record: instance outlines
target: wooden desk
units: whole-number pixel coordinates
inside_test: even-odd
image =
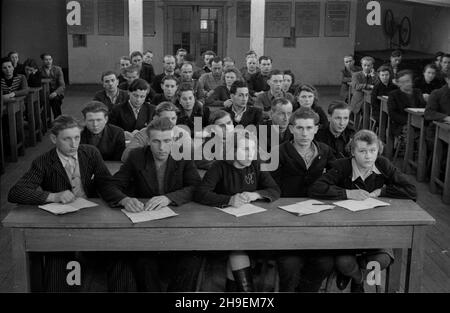
[[[3,112],[4,110],[3,97],[1,97],[0,114],[0,174],[4,174],[5,170],[5,159],[4,150],[3,131]]]
[[[382,96],[377,97],[380,101],[380,111],[379,124],[378,135],[385,145],[385,154],[387,158],[391,159],[393,155],[393,148],[394,142],[390,135],[391,131],[390,130],[390,120],[387,103],[388,101],[388,97]]]
[[[40,111],[41,113],[39,90],[40,92],[41,88],[29,88],[29,92],[26,98],[26,106],[28,125],[28,132],[31,146],[35,146],[37,141],[41,141],[42,139]]]
[[[370,90],[363,90],[364,95],[363,110],[363,114],[362,129],[370,129],[370,123],[371,103],[371,97],[372,91]]]
[[[436,130],[434,146],[432,166],[431,172],[430,183],[430,188],[432,193],[437,193],[438,186],[443,189],[443,202],[450,205],[450,124],[445,123],[433,122],[436,126]],[[444,180],[441,180],[439,176],[442,166],[442,157],[444,153],[444,143],[447,144],[447,155],[444,168],[445,168]]]
[[[238,218],[215,209],[195,203],[191,203],[178,207],[172,207],[178,216],[166,219],[142,223],[134,224],[119,210],[105,207],[99,199],[94,200],[99,206],[60,216],[56,216],[33,206],[16,206],[3,221],[3,226],[12,228],[13,261],[15,265],[15,274],[14,287],[16,291],[28,291],[30,286],[29,277],[29,252],[72,251],[128,251],[249,250],[356,249],[384,248],[407,249],[408,253],[406,272],[405,291],[417,292],[421,290],[424,254],[424,242],[427,225],[433,224],[435,220],[414,202],[409,200],[384,199],[390,206],[355,213],[339,207],[313,215],[298,217],[277,208],[278,205],[292,204],[303,199],[284,198],[272,203],[259,202],[255,204],[268,209],[264,212]],[[388,290],[398,292],[402,261],[398,257],[392,266],[393,275],[389,275]]]
[[[42,79],[41,81],[42,83],[42,87],[41,100],[44,104],[45,112],[44,118],[45,116],[45,124],[47,128],[51,127],[52,117],[51,109],[49,101],[50,89],[50,85],[51,79]]]
[[[407,173],[411,173],[411,169],[414,168],[416,171],[416,176],[418,181],[421,182],[425,181],[426,177],[427,168],[426,163],[427,155],[425,137],[425,129],[424,110],[420,112],[409,108],[405,110],[408,114],[406,146],[403,167],[403,172]],[[417,132],[419,133],[419,139],[417,151],[417,158],[414,158],[414,145]]]
[[[111,174],[113,175],[118,172],[120,168],[123,163],[120,161],[105,161],[105,163]],[[206,170],[201,169],[197,169],[200,176],[201,176],[202,179],[206,172]]]
[[[25,154],[24,139],[25,139],[24,132],[23,110],[25,98],[24,96],[20,97],[16,97],[12,99],[6,100],[3,102],[5,107],[6,113],[8,117],[9,137],[10,144],[11,162],[17,162],[19,155],[23,156]]]

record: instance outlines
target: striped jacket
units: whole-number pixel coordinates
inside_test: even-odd
[[[27,95],[28,91],[28,87],[27,80],[25,76],[20,74],[17,74],[13,76],[11,86],[8,86],[4,77],[1,78],[1,85],[2,95],[5,95],[14,92],[16,97],[17,96],[23,96]]]
[[[8,196],[8,201],[13,203],[37,205],[45,204],[49,193],[56,193],[72,189],[71,184],[64,168],[58,156],[55,148],[54,148],[40,156],[33,161],[31,167],[10,190]],[[106,166],[98,149],[93,146],[87,145],[80,145],[78,149],[78,156],[81,179],[85,193],[89,197],[97,197],[96,187],[98,186],[97,182],[99,178],[104,176],[109,177],[110,173]]]

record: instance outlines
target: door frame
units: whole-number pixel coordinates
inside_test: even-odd
[[[222,57],[222,58],[226,56],[227,47],[228,29],[227,25],[228,17],[228,8],[232,7],[229,1],[216,1],[212,2],[198,1],[165,1],[161,6],[163,10],[164,22],[163,28],[164,32],[164,55],[171,54],[171,50],[168,31],[169,31],[169,7],[178,6],[200,6],[212,8],[216,7],[222,9],[223,15],[223,22],[218,25],[221,29],[218,29],[218,50],[220,51],[215,51],[216,54]],[[202,65],[203,60],[195,60]],[[200,40],[197,38],[193,40]]]

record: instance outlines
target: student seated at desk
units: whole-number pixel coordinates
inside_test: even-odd
[[[276,70],[272,70],[268,76],[269,78],[267,82],[270,88],[266,91],[259,93],[256,98],[254,106],[260,108],[263,112],[263,119],[267,121],[270,117],[270,113],[272,102],[275,98],[285,98],[291,102],[294,106],[294,110],[299,106],[295,101],[294,96],[288,92],[283,91],[282,86],[284,78],[283,72]]]
[[[241,81],[235,81],[232,85],[230,89],[230,93],[232,105],[224,110],[229,113],[233,121],[234,125],[241,125],[245,128],[249,125],[254,125],[256,128],[262,121],[263,117],[263,113],[261,109],[257,107],[251,106],[248,104],[249,98],[249,91],[248,87],[246,83]]]
[[[162,81],[165,76],[173,76],[179,78],[179,76],[175,71],[176,61],[174,56],[172,55],[165,55],[163,61],[163,66],[164,72],[156,76],[153,80],[152,84],[152,88],[155,92],[160,94],[163,93],[162,86]]]
[[[250,78],[248,86],[249,86],[250,95],[253,97],[257,97],[261,93],[270,89],[270,87],[267,82],[270,78],[270,74],[272,70],[272,65],[273,61],[270,56],[260,56],[259,59],[259,67],[260,71],[252,75]]]
[[[361,67],[355,66],[355,61],[353,55],[347,55],[345,56],[344,57],[344,68],[341,72],[341,86],[340,95],[344,101],[348,102],[351,99],[348,99],[349,87],[348,82],[349,84],[352,80],[352,74],[361,71]]]
[[[319,178],[335,159],[330,147],[323,143],[314,141],[314,137],[318,130],[317,124],[319,119],[318,114],[309,108],[300,108],[291,115],[289,122],[289,127],[294,139],[281,144],[279,151],[279,168],[271,173],[280,188],[282,197],[307,197],[308,189],[314,181]],[[280,291],[289,292],[299,291],[304,292],[317,292],[325,278],[333,271],[333,258],[322,251],[303,251],[299,252],[283,251],[278,253],[277,261],[280,280]]]
[[[402,64],[403,55],[401,51],[399,50],[393,50],[391,54],[389,62],[388,62],[382,65],[388,67],[394,78],[397,74],[397,73],[401,71],[406,69],[403,63]]]
[[[424,67],[423,75],[414,80],[414,87],[421,90],[423,97],[425,101],[428,101],[429,96],[433,90],[438,89],[442,86],[442,82],[438,79],[436,78],[437,68],[434,64],[429,64]]]
[[[54,120],[51,130],[50,138],[54,146],[51,150],[38,157],[32,162],[31,167],[10,190],[8,196],[8,202],[31,205],[42,205],[46,203],[60,203],[64,204],[72,202],[78,197],[98,197],[97,190],[100,177],[109,177],[110,175],[99,151],[93,146],[80,144],[80,125],[72,116],[61,115]],[[79,290],[78,286],[69,286],[66,281],[67,272],[66,267],[68,262],[75,259],[81,261],[72,253],[47,253],[45,257],[45,266],[43,276],[44,290],[52,292],[73,291]]]
[[[378,82],[378,78],[373,67],[375,60],[369,56],[364,56],[361,60],[362,71],[354,73],[353,72],[351,84],[352,88],[352,96],[350,102],[353,114],[359,114],[363,106],[364,100],[364,95],[363,90],[372,90]]]
[[[25,75],[25,68],[23,63],[22,65],[19,61],[19,53],[16,51],[12,51],[8,53],[7,57],[11,60],[14,70],[14,74],[20,74]]]
[[[294,95],[298,86],[296,83],[294,73],[290,70],[284,70],[283,73],[283,77],[282,90],[287,93],[289,93],[292,95]]]
[[[85,126],[81,133],[81,143],[96,146],[105,161],[120,161],[120,158],[125,148],[125,138],[123,129],[112,124],[107,124],[108,120],[109,112],[108,108],[103,103],[96,101],[91,101],[83,108],[82,113],[84,117]]]
[[[15,97],[24,96],[28,94],[28,86],[27,81],[24,75],[20,74],[14,74],[14,69],[11,60],[8,58],[3,58],[1,61],[2,72],[1,75],[1,84],[2,96],[3,100],[7,100],[15,98]]]
[[[440,81],[443,87],[445,84],[445,77],[450,71],[450,54],[447,53],[442,56],[440,64],[439,69],[436,74],[436,78]]]
[[[350,152],[348,151],[347,146],[356,131],[349,124],[351,110],[349,104],[343,101],[336,100],[331,102],[328,108],[328,113],[330,116],[329,127],[320,129],[319,130],[314,138],[318,141],[327,144],[331,148],[336,159],[350,156]]]
[[[192,142],[190,134],[191,133],[186,130],[187,126],[185,127],[176,126],[177,122],[179,109],[171,102],[162,102],[156,107],[155,112],[153,119],[160,118],[167,118],[171,121],[174,126],[172,130],[173,134],[173,149],[175,149],[175,146],[180,146],[180,152],[183,147],[190,146]],[[124,162],[126,161],[129,155],[132,150],[137,148],[144,147],[148,145],[148,141],[147,128],[143,128],[133,136],[131,140],[126,147],[121,157],[121,161]]]
[[[110,112],[112,112],[113,107],[123,105],[121,104],[127,103],[129,99],[128,92],[119,88],[118,87],[119,81],[118,81],[116,73],[112,71],[104,71],[101,76],[101,81],[104,89],[99,91],[94,95],[93,100],[101,102],[106,105]]]
[[[408,115],[405,111],[406,108],[425,108],[426,104],[419,89],[413,88],[413,73],[409,70],[403,70],[399,72],[398,71],[396,79],[399,89],[389,92],[387,105],[391,123],[391,134],[388,134],[394,138],[395,138],[401,135],[406,137],[406,127]]]
[[[185,63],[181,65],[180,72],[180,84],[186,83],[190,85],[194,92],[195,97],[199,102],[203,104],[205,101],[205,96],[198,80],[194,79],[193,78],[193,68],[194,70],[193,63],[192,63],[185,61]]]
[[[257,65],[258,63],[258,58],[254,55],[247,55],[246,58],[246,66],[240,69],[242,76],[243,79],[248,85],[252,76],[260,71]]]
[[[139,51],[135,51],[130,54],[130,59],[132,64],[134,64],[138,66],[140,70],[139,73],[139,78],[144,79],[150,85],[155,77],[155,73],[154,70],[153,65],[149,64],[143,62],[144,58],[142,53]]]
[[[179,79],[174,76],[170,75],[168,75],[163,78],[162,79],[161,84],[161,88],[163,92],[160,94],[156,94],[153,98],[152,104],[157,105],[163,102],[170,102],[175,103],[177,99],[177,92],[179,85],[180,84]]]
[[[134,64],[132,64],[122,70],[123,76],[125,79],[125,81],[119,84],[118,88],[127,92],[132,82],[139,78],[139,73],[140,70],[138,65]],[[146,103],[147,102],[153,103],[153,99],[156,95],[156,93],[153,88],[149,87],[146,99]]]
[[[209,108],[202,105],[202,103],[198,102],[194,94],[194,91],[190,83],[183,83],[180,87],[178,94],[178,100],[176,101],[176,105],[179,110],[178,115],[178,119],[177,123],[189,127],[191,133],[191,137],[195,136],[194,135],[194,131],[195,127],[194,122],[196,118],[200,118],[201,122],[199,129],[202,129],[208,125],[210,112]]]
[[[372,112],[371,117],[375,119],[376,123],[378,123],[379,119],[381,103],[380,99],[377,98],[383,96],[387,96],[391,91],[399,88],[392,81],[392,74],[390,69],[388,66],[382,65],[377,70],[378,77],[379,81],[375,85],[371,94],[371,100],[370,104]]]
[[[324,110],[320,107],[318,103],[319,99],[318,90],[313,86],[308,84],[300,85],[296,92],[295,98],[298,102],[294,104],[294,111],[300,107],[310,108],[319,115],[319,120],[318,122],[319,128],[328,128],[328,119],[327,115]]]
[[[383,145],[375,133],[368,130],[361,130],[356,133],[351,142],[351,149],[352,157],[338,160],[333,164],[333,168],[316,181],[309,190],[310,197],[338,200],[350,199],[355,200],[364,200],[371,197],[386,197],[410,199],[416,200],[416,188],[412,181],[392,164],[389,160],[381,156]],[[393,260],[392,250],[372,249],[368,250],[341,250],[335,260],[335,264],[340,274],[336,280],[339,289],[344,290],[351,278],[352,282],[351,287],[351,292],[364,292],[363,281],[367,274],[365,265],[360,268],[359,260],[366,264],[371,261],[378,261],[382,269],[387,268]]]
[[[28,86],[34,88],[38,88],[42,86],[42,81],[41,83],[42,78],[37,62],[33,59],[26,59],[24,63],[24,67],[25,75],[27,79]]]
[[[123,206],[128,212],[141,212],[145,210],[156,210],[171,205],[179,206],[192,200],[195,186],[200,185],[200,177],[192,160],[183,160],[175,161],[171,155],[173,140],[173,123],[167,118],[156,118],[147,126],[148,143],[147,147],[137,148],[131,151],[129,157],[112,179],[108,179],[103,182],[104,188],[101,193],[102,197],[113,207]],[[130,256],[119,271],[126,277],[132,277],[133,267],[136,267],[135,279],[144,281],[142,289],[146,291],[161,291],[159,275],[163,268],[167,266],[170,268],[168,291],[191,291],[195,291],[196,283],[202,260],[200,256],[195,252],[163,253],[142,253],[136,254],[135,258]],[[142,203],[139,198],[149,199]]]
[[[211,65],[210,60],[216,57],[216,53],[210,50],[206,50],[202,55],[202,59],[204,63],[204,66],[200,69],[195,71],[193,75],[193,78],[197,80],[199,80],[199,79],[203,74],[212,72],[211,71]]]
[[[141,79],[135,79],[130,85],[128,89],[129,101],[113,108],[111,115],[110,123],[119,127],[125,131],[125,139],[130,140],[135,133],[149,124],[153,117],[155,109],[153,105],[145,101],[150,87],[146,81]]]
[[[48,53],[41,54],[41,59],[43,62],[43,66],[41,69],[41,75],[43,79],[50,79],[50,86],[49,103],[51,107],[53,114],[54,118],[62,114],[61,111],[62,101],[64,97],[65,83],[62,68],[53,64],[53,60],[52,56]]]
[[[211,167],[206,173],[201,183],[198,187],[195,193],[195,201],[207,205],[215,207],[225,207],[229,206],[238,207],[257,200],[273,201],[279,198],[281,192],[269,173],[260,170],[260,163],[256,160],[257,148],[256,138],[250,131],[243,130],[232,132],[233,140],[227,140],[225,147],[225,155],[229,154],[228,151],[233,151],[233,159],[219,160],[214,162]],[[234,251],[229,255],[226,290],[229,291],[252,292],[254,288],[249,255],[243,251]]]
[[[235,68],[230,68],[224,71],[224,84],[219,86],[215,88],[212,94],[206,99],[205,104],[207,106],[211,106],[225,108],[230,107],[232,103],[230,94],[230,90],[233,83],[238,79],[238,74]]]
[[[131,61],[129,57],[130,56],[122,56],[119,61],[120,69],[120,73],[118,77],[119,85],[125,82],[127,82],[127,79],[125,79],[124,74],[124,70],[131,65]]]
[[[214,92],[215,88],[224,84],[223,75],[223,62],[221,58],[217,56],[209,60],[211,71],[206,73],[202,74],[198,81],[199,81],[200,86],[203,90],[203,94],[208,97]]]

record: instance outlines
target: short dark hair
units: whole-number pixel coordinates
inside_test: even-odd
[[[238,80],[237,80],[231,85],[230,90],[230,94],[235,94],[238,88],[248,88],[248,86],[246,82]]]
[[[223,74],[225,75],[226,74],[231,72],[235,73],[236,77],[240,76],[239,75],[238,70],[234,67],[229,67],[231,68],[227,68],[224,72]]]
[[[319,97],[317,89],[312,85],[308,84],[301,84],[296,90],[295,94],[295,98],[297,98],[303,90],[304,91],[309,92],[314,94],[314,103],[313,105],[317,103],[318,101],[318,97]]]
[[[18,55],[20,54],[16,51],[10,51],[7,55],[8,58],[10,58],[12,54],[18,54]]]
[[[273,77],[271,76],[282,75],[283,75],[283,72],[282,71],[277,69],[273,69],[269,74],[269,79]]]
[[[179,48],[176,52],[176,56],[177,55],[181,52],[186,52],[187,54],[187,50],[183,48]]]
[[[439,57],[441,57],[445,54],[443,53],[445,52],[439,51],[435,53],[435,59]]]
[[[223,61],[223,63],[227,62],[231,62],[235,63],[235,62],[232,58],[227,56],[228,57],[224,57],[222,61]]]
[[[176,105],[171,102],[167,101],[164,101],[162,102],[156,106],[155,113],[158,117],[162,112],[167,111],[172,111],[178,113],[179,111],[179,110]]]
[[[403,54],[401,50],[395,50],[391,53],[391,57],[401,57]]]
[[[348,145],[351,151],[353,152],[356,147],[356,142],[359,141],[363,141],[367,143],[368,144],[378,144],[379,149],[378,154],[381,155],[383,151],[383,143],[373,131],[362,129],[355,134],[351,140]]]
[[[157,117],[156,118],[152,120],[149,124],[146,129],[146,133],[150,139],[150,134],[152,130],[164,131],[168,131],[173,129],[174,126],[168,117]]]
[[[144,80],[139,78],[135,80],[129,85],[128,90],[129,92],[133,92],[139,90],[147,90],[147,92],[150,88],[149,84]]]
[[[1,65],[3,65],[5,63],[10,62],[12,65],[12,62],[9,57],[4,57],[2,58],[1,59]]]
[[[349,110],[351,113],[351,108],[349,104],[344,101],[338,100],[334,100],[329,104],[328,109],[328,114],[331,116],[334,112],[334,111],[338,109],[343,110]]]
[[[88,102],[82,110],[83,111],[81,111],[85,119],[87,113],[94,113],[103,112],[106,118],[107,115],[108,117],[109,110],[107,106],[103,103],[98,101],[93,101],[95,100]]]
[[[230,113],[226,111],[222,110],[218,110],[211,112],[211,113],[209,117],[209,124],[212,125],[218,120],[226,116],[230,116]]]
[[[124,56],[120,57],[119,61],[122,60],[127,60],[131,62],[131,60],[129,56]]]
[[[215,58],[216,54],[216,53],[211,50],[209,50],[205,51],[202,55],[202,59],[204,59],[204,56],[207,55],[213,55]]]
[[[29,58],[25,60],[23,65],[25,66],[23,67],[30,67],[36,69],[38,69],[39,68],[37,62],[33,59]]]
[[[195,98],[195,94],[193,86],[191,84],[187,82],[188,83],[182,83],[178,89],[178,94],[180,97],[182,93],[188,91],[192,91],[192,92]]]
[[[293,72],[290,70],[284,70],[283,73],[283,75],[287,75],[291,76],[292,80],[292,85],[294,85],[295,80],[295,76]]]
[[[385,65],[381,65],[377,70],[378,74],[379,73],[386,71],[388,71],[391,73],[389,74],[393,74],[391,72],[391,68],[389,66]]]
[[[320,118],[318,114],[313,110],[311,108],[301,107],[295,111],[291,116],[289,120],[289,125],[294,125],[296,120],[301,119],[313,119],[315,126],[319,123]]]
[[[448,53],[444,53],[442,57],[442,59],[445,58],[450,58],[450,54]]]
[[[273,61],[272,57],[268,56],[260,56],[258,60],[259,64],[260,63],[264,60],[270,60],[271,64]]]
[[[438,70],[437,66],[433,63],[431,63],[426,65],[425,65],[424,69],[423,73],[424,72],[428,69],[434,69],[436,71]]]
[[[52,122],[52,126],[50,130],[53,135],[58,136],[58,134],[62,131],[66,129],[77,127],[81,130],[81,126],[79,122],[73,117],[68,115],[60,115]]]
[[[218,56],[215,56],[209,60],[209,64],[211,67],[213,62],[215,63],[219,63],[220,61],[223,65],[222,59]]]
[[[294,105],[289,100],[283,97],[279,97],[274,99],[273,99],[271,103],[271,110],[274,111],[278,105],[287,105],[289,104]]]
[[[49,56],[52,57],[50,53],[45,52],[41,54],[40,57],[41,60],[44,60],[45,56]]]
[[[166,77],[165,75],[161,81],[162,86],[166,80],[174,80],[176,83],[176,85],[179,85],[179,80],[173,75],[166,75]]]
[[[187,53],[189,54],[186,54],[184,58],[184,62],[187,63],[191,64],[195,62],[195,57],[191,54]]]
[[[131,64],[131,65],[123,69],[123,74],[125,75],[127,73],[131,73],[135,72],[139,74],[140,70],[139,66],[135,64]]]
[[[143,58],[143,54],[139,51],[133,51],[130,55],[130,59],[131,61],[134,57],[139,56],[142,58]]]
[[[406,70],[402,70],[398,72],[397,71],[396,78],[397,79],[398,79],[404,76],[409,75],[410,75],[412,79],[414,76],[413,71],[412,71],[408,69],[404,69]]]
[[[116,72],[109,70],[107,71],[102,72],[101,77],[101,81],[103,81],[103,79],[105,76],[114,75],[115,75],[115,76],[117,80],[117,76]]]
[[[153,54],[153,51],[151,50],[146,50],[143,54],[149,53]]]

